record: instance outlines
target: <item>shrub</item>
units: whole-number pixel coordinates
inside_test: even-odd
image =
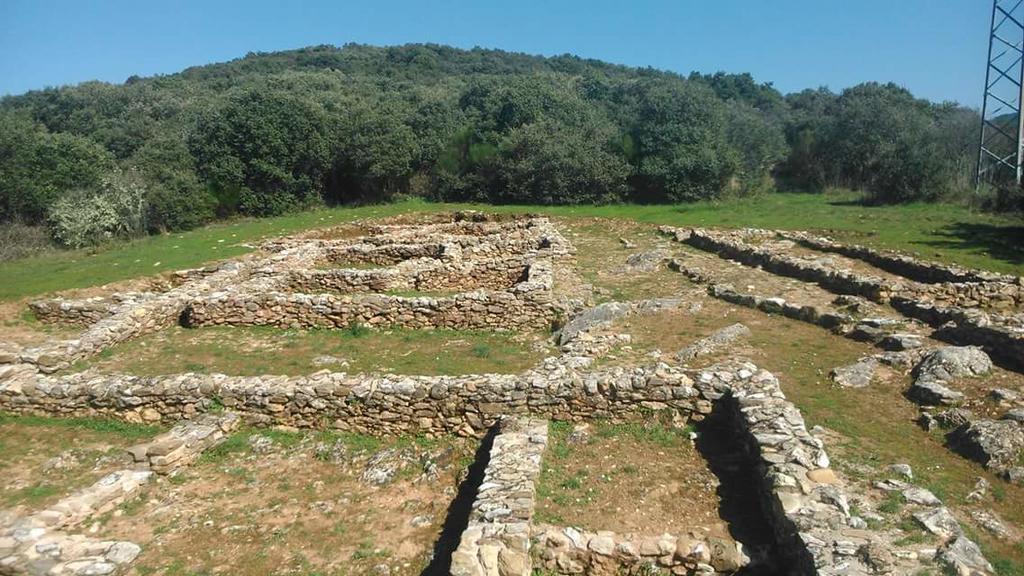
[[[61,244],[75,248],[97,245],[115,238],[128,238],[144,234],[146,230],[145,222],[146,210],[146,190],[134,173],[115,172],[103,179],[97,190],[77,190],[67,194],[55,202],[50,212],[50,225],[53,236]]]
[[[7,222],[0,222],[0,262],[13,260],[38,254],[54,247],[48,231],[44,225],[29,225],[20,220],[14,220]]]

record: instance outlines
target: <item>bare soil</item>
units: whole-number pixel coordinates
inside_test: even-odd
[[[594,530],[609,530],[621,533],[683,533],[698,528],[706,528],[716,534],[727,535],[726,522],[719,517],[718,481],[690,440],[690,428],[679,429],[653,419],[622,424],[600,422],[573,427],[562,423],[553,423],[538,489],[537,516],[539,521]]]
[[[294,445],[276,443],[259,454],[248,451],[204,460],[181,474],[150,485],[139,502],[125,506],[103,519],[97,533],[104,538],[131,540],[141,545],[144,551],[128,574],[230,574],[235,575],[304,574],[359,575],[386,572],[398,576],[420,574],[429,563],[463,472],[473,453],[473,442],[450,438],[428,446],[404,445],[411,455],[389,483],[378,486],[362,478],[370,456],[399,445],[394,443],[358,450],[319,449],[310,435]],[[427,457],[437,467],[431,473],[424,470]]]

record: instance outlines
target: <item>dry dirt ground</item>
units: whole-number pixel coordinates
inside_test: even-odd
[[[374,441],[366,438],[247,430],[179,475],[150,484],[140,500],[100,519],[94,527],[97,536],[132,540],[144,547],[134,574],[384,574],[420,574],[427,565],[477,445],[460,439]],[[836,297],[819,287],[728,262],[660,237],[652,226],[617,220],[562,218],[555,222],[577,249],[575,270],[558,272],[557,295],[589,297],[595,302],[663,297],[684,298],[682,308],[619,320],[611,330],[632,334],[632,340],[598,362],[633,364],[667,356],[722,327],[742,321],[753,334],[729,348],[689,363],[698,367],[741,354],[779,377],[783,390],[827,443],[835,468],[866,497],[851,504],[861,511],[878,512],[882,527],[925,547],[930,540],[905,516],[901,504],[870,488],[895,463],[910,463],[918,482],[943,499],[1002,574],[1024,574],[1024,548],[1018,532],[1024,525],[1024,488],[1010,485],[945,447],[942,436],[914,424],[920,410],[902,395],[911,382],[903,373],[883,371],[878,381],[863,389],[840,389],[827,378],[831,370],[879,350],[810,325],[709,298],[705,288],[662,265],[647,273],[626,269],[626,259],[637,252],[658,249],[742,290],[810,304],[827,304]],[[582,429],[554,422],[538,495],[538,520],[596,530],[650,533],[681,531],[695,524],[735,534],[743,518],[730,513],[730,481],[699,438],[703,431],[650,420],[631,424],[595,422]],[[208,370],[245,372],[258,356],[265,360],[252,369],[280,373],[311,373],[316,356],[334,356],[349,363],[349,370],[389,370],[408,373],[515,372],[556,351],[543,335],[437,333],[419,341],[401,333],[346,336],[288,334],[231,329],[232,353],[217,353],[218,333],[175,329],[131,343],[93,361],[103,370],[182,371],[190,361]],[[43,420],[29,425],[10,418],[0,421],[0,508],[36,509],[73,487],[93,481],[114,464],[115,454],[135,440],[121,431],[101,432]],[[987,395],[994,388],[1024,389],[1023,376],[999,368],[984,378],[956,382],[974,412],[995,415],[1000,409]],[[0,307],[2,338],[25,342],[52,337],[53,331],[22,316],[22,302]],[[978,510],[994,512],[1018,538],[1001,539],[984,530],[971,516]],[[393,478],[380,486],[363,477],[378,458],[401,463]],[[992,486],[979,502],[966,500],[981,478]],[[849,267],[868,272],[871,266],[851,261]],[[879,316],[896,313],[878,306]]]
[[[652,530],[680,534],[700,525],[721,533],[727,531],[726,522],[719,517],[718,481],[692,442],[689,428],[678,428],[655,420],[651,422],[620,424],[598,422],[573,426],[566,423],[553,423],[538,489],[537,520],[551,524],[576,526],[593,531],[609,530],[621,533],[648,533]]]
[[[134,574],[339,574],[420,574],[428,566],[462,476],[474,453],[475,443],[462,439],[385,441],[320,434],[284,434],[272,433],[239,433],[224,447],[204,456],[197,465],[146,488],[141,500],[99,520],[97,531],[105,537],[130,540],[141,545],[144,551],[132,569]]]

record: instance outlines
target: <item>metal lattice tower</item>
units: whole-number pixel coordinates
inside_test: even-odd
[[[1024,100],[1024,5],[1024,0],[993,0],[982,114],[979,154],[977,169],[977,184],[984,182],[1004,184],[1014,181],[1020,186],[1024,170],[1024,116],[1020,113]]]

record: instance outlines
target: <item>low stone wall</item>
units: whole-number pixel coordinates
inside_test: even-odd
[[[192,327],[218,325],[266,325],[282,327],[326,327],[343,328],[355,324],[377,327],[476,329],[500,328],[505,329],[547,328],[558,311],[551,298],[553,275],[549,261],[537,260],[528,266],[525,280],[506,290],[482,290],[457,294],[449,297],[404,297],[375,294],[348,296],[339,296],[330,294],[270,293],[246,291],[218,293],[192,301],[182,317],[182,324]]]
[[[541,458],[547,444],[548,434],[547,420],[533,418],[504,418],[500,422],[491,447],[484,477],[472,506],[467,527],[462,534],[457,549],[452,553],[450,576],[531,576],[532,564],[530,553],[530,526],[535,506],[535,484],[541,470]]]
[[[589,576],[617,576],[630,573],[641,574],[649,573],[644,566],[654,566],[668,570],[675,574],[734,574],[749,561],[736,541],[731,538],[715,536],[699,530],[681,535],[663,534],[657,535],[618,534],[608,531],[588,532],[569,527],[538,525],[532,527],[532,552],[534,563],[547,572],[566,574],[583,574]]]
[[[18,362],[31,364],[46,372],[52,372],[69,366],[76,361],[93,355],[113,345],[175,325],[190,302],[222,286],[238,282],[247,277],[251,270],[248,265],[230,262],[222,266],[219,271],[163,293],[154,293],[127,300],[115,307],[110,314],[89,326],[83,333],[73,340],[57,341],[34,348],[22,349],[6,354],[0,354],[0,364]]]
[[[859,245],[848,245],[835,242],[827,238],[800,232],[778,231],[779,236],[791,240],[818,251],[835,253],[867,262],[879,268],[910,279],[926,283],[977,283],[992,282],[1014,284],[1020,284],[1021,278],[1011,275],[1007,275],[922,260],[892,251],[882,251]]]
[[[445,245],[437,243],[394,244],[378,245],[364,241],[358,244],[339,246],[327,246],[324,250],[324,258],[326,262],[340,265],[360,263],[387,266],[393,265],[412,259],[442,259],[445,252]]]
[[[456,261],[451,262],[430,258],[418,258],[401,262],[392,267],[366,270],[360,269],[300,270],[289,273],[288,289],[295,292],[316,293],[322,292],[341,293],[365,292],[451,290],[470,291],[480,289],[505,290],[526,279],[529,263],[519,256],[499,259]]]
[[[180,323],[193,326],[231,324],[295,327],[345,327],[355,324],[378,326],[513,329],[549,327],[558,310],[552,301],[553,257],[570,253],[571,247],[545,218],[488,221],[456,215],[439,224],[384,227],[407,241],[397,244],[395,238],[364,237],[355,242],[294,238],[269,241],[263,247],[266,253],[172,275],[176,280],[154,292],[120,295],[107,299],[41,301],[33,305],[41,319],[89,326],[79,337],[29,348],[0,343],[0,364],[24,363],[50,374],[111,346]],[[361,250],[399,264],[388,270],[313,271],[313,267],[333,250]],[[288,292],[297,288],[321,291],[424,290],[482,288],[447,298],[407,298],[383,295],[354,296],[316,295]],[[487,235],[454,236],[431,228],[481,232]],[[418,262],[406,260],[412,256],[427,256]]]
[[[908,279],[904,281],[889,281],[882,278],[862,275],[848,270],[835,269],[819,262],[779,253],[771,249],[749,245],[744,240],[745,232],[713,232],[701,229],[682,229],[663,226],[659,230],[695,247],[753,267],[760,267],[774,273],[816,283],[836,293],[862,296],[876,302],[886,304],[895,296],[946,305],[1003,309],[1017,308],[1024,305],[1024,290],[1018,278],[1017,283],[1001,282],[975,282],[924,284]]]
[[[710,411],[710,404],[701,401],[686,374],[666,365],[584,371],[588,359],[570,356],[563,360],[551,357],[538,368],[519,375],[426,376],[356,375],[323,372],[304,377],[236,377],[196,374],[150,377],[80,373],[56,377],[17,370],[17,366],[0,367],[0,410],[16,413],[73,416],[104,416],[143,421],[177,421],[222,405],[236,412],[251,424],[305,427],[328,427],[380,436],[424,433],[480,435],[504,415],[531,414],[565,420],[632,418],[647,410],[674,409],[685,416]]]
[[[822,568],[851,564],[851,574],[868,574],[866,569],[858,571],[854,559],[837,557],[835,553],[835,541],[845,539],[840,530],[849,523],[849,510],[835,474],[829,469],[830,461],[820,440],[810,434],[799,411],[786,399],[773,375],[750,364],[738,364],[728,368],[711,369],[700,372],[695,381],[704,394],[726,404],[732,419],[748,436],[750,458],[760,470],[763,512],[773,527],[779,552],[786,557],[786,563],[800,574],[816,574]]]
[[[880,303],[888,304],[904,315],[941,328],[934,335],[957,344],[979,345],[1007,366],[1016,370],[1024,370],[1024,321],[1019,314],[1014,316],[989,313],[971,307],[942,305],[933,301],[935,294],[961,286],[971,289],[987,285],[978,283],[925,285],[914,283],[888,283],[878,278],[860,276],[848,271],[831,269],[818,263],[775,253],[769,250],[750,246],[739,240],[697,229],[682,229],[662,226],[659,231],[672,235],[678,240],[751,266],[759,266],[771,272],[817,283],[836,293],[858,295]],[[977,303],[978,294],[969,291],[961,293],[956,300]]]
[[[906,316],[917,319],[938,328],[933,335],[938,338],[961,345],[973,345],[982,347],[989,355],[998,360],[1003,365],[1018,371],[1024,371],[1024,328],[1014,324],[1020,320],[990,315],[980,311],[953,307],[936,306],[901,297],[892,299],[891,305]]]
[[[780,314],[792,319],[812,324],[841,333],[849,331],[856,323],[856,319],[850,315],[832,311],[828,311],[812,305],[800,305],[789,302],[782,298],[763,296],[738,292],[732,286],[720,284],[712,284],[708,289],[709,295],[724,301],[759,310],[772,314]]]
[[[96,297],[81,299],[71,299],[57,298],[37,300],[29,303],[29,307],[36,319],[45,324],[86,327],[115,314],[120,306],[127,304],[134,304],[146,296],[136,293],[116,294],[110,297]]]

